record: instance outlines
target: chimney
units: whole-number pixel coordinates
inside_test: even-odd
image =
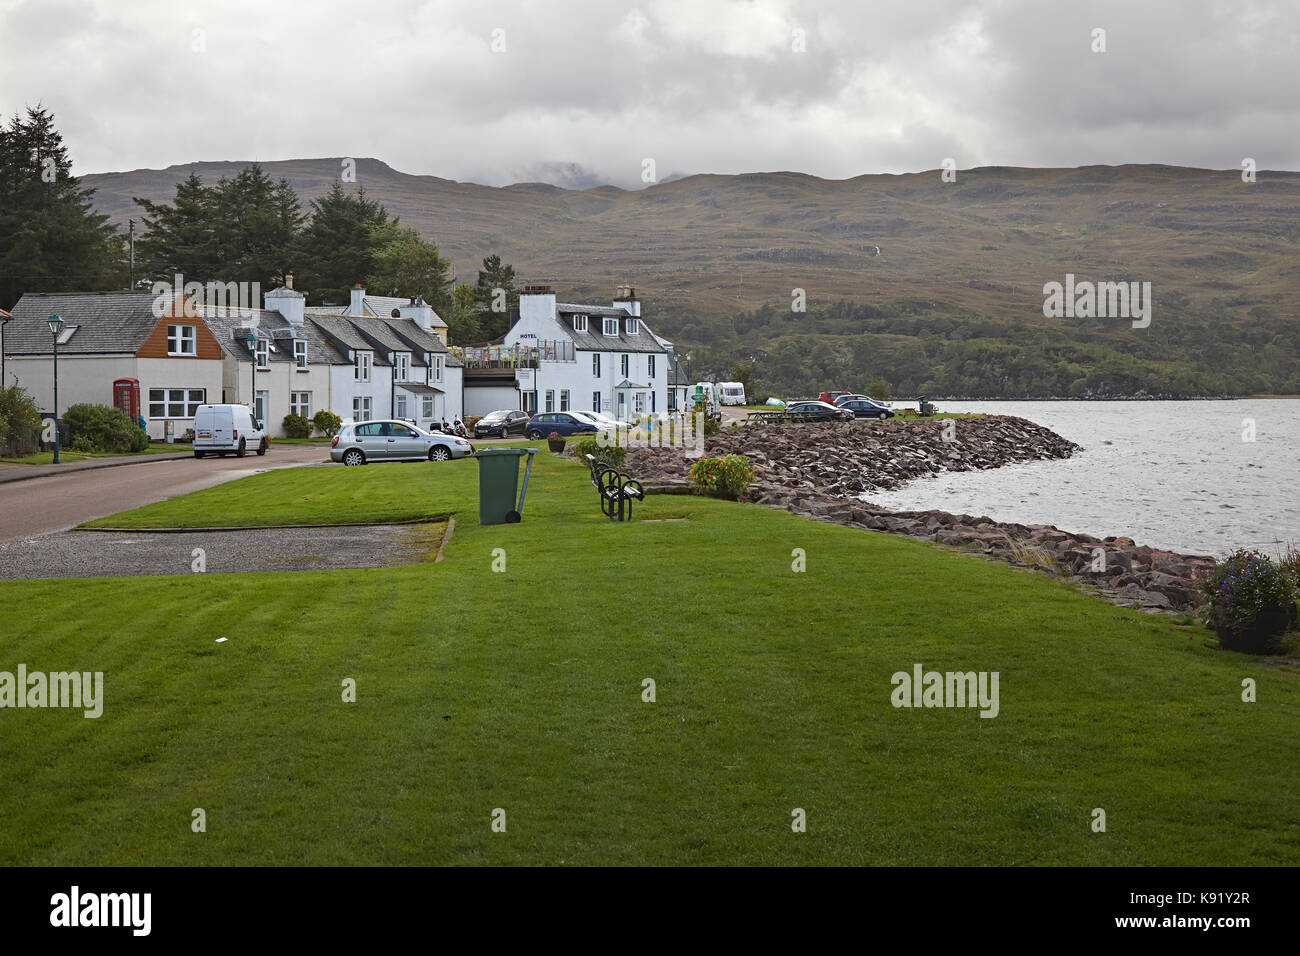
[[[364,306],[365,288],[358,282],[350,292],[350,304],[348,314],[352,316],[360,316],[365,315]]]
[[[413,297],[410,304],[398,310],[401,318],[411,319],[422,329],[427,332],[433,333],[432,320],[435,311],[420,297]]]
[[[293,273],[290,272],[285,274],[284,279],[284,287],[292,291],[293,289],[293,282],[294,278]]]
[[[622,285],[616,288],[616,296],[612,303],[614,307],[623,307],[632,316],[641,317],[641,301],[637,298],[635,287],[628,285]]]
[[[264,304],[267,311],[277,311],[290,325],[301,326],[304,321],[305,297],[302,293],[293,290],[287,286],[273,290],[264,295]]]

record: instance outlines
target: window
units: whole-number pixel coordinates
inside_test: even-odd
[[[422,418],[426,420],[431,420],[434,416],[434,405],[433,396],[422,396]]]
[[[636,414],[641,416],[645,411],[645,398],[643,392],[636,392],[634,398],[634,405]]]
[[[537,396],[536,391],[528,391],[523,394],[524,400],[524,409],[530,416],[536,412],[537,402]]]
[[[206,389],[167,388],[149,389],[149,418],[193,418],[199,405],[206,404]]]
[[[304,371],[308,370],[307,349],[307,342],[304,340],[295,339],[293,343],[294,357],[296,369]]]
[[[386,423],[372,423],[358,426],[355,431],[356,435],[362,437],[381,437],[385,432],[385,427]]]
[[[592,405],[592,410],[599,413],[601,409],[601,396],[600,392],[593,392]]]
[[[638,334],[639,330],[639,324],[637,318],[628,318],[625,325],[626,333],[630,335]]]
[[[445,359],[444,355],[432,355],[429,373],[429,381],[435,383],[441,383],[443,378]]]
[[[630,356],[624,353],[621,357],[621,374],[624,379],[629,377]]]
[[[359,421],[371,418],[372,414],[372,399],[368,396],[363,397],[354,397],[353,402],[353,419]]]
[[[601,354],[598,352],[592,354],[593,368],[593,377],[601,377]]]
[[[390,430],[390,434],[395,437],[412,438],[418,437],[416,432],[410,428],[402,425],[392,424]]]
[[[570,390],[561,390],[560,395],[560,411],[568,411],[570,408]]]
[[[584,314],[575,314],[572,319],[573,325],[573,329],[578,332],[588,332],[588,315]]]
[[[407,416],[408,403],[406,394],[400,394],[396,396],[396,412],[395,417],[405,419]]]
[[[265,423],[269,414],[269,393],[266,391],[258,391],[255,393],[254,414],[254,418]]]
[[[311,410],[311,392],[290,392],[290,399],[291,413],[297,415],[307,418],[311,418],[313,414]]]
[[[554,390],[547,389],[545,393],[545,410],[549,413],[554,410]]]
[[[647,358],[647,365],[648,375],[651,380],[654,379],[656,372],[656,357],[650,354]]]
[[[617,318],[605,317],[603,325],[603,333],[607,336],[618,336],[618,322]]]
[[[618,418],[622,419],[626,414],[626,393],[620,391],[617,396],[618,414]]]
[[[258,338],[255,348],[256,364],[257,369],[267,369],[269,366],[269,340],[264,338]]]
[[[373,357],[372,351],[358,351],[356,354],[354,370],[354,379],[359,382],[370,382]]]
[[[411,357],[409,352],[396,352],[396,358],[395,371],[396,381],[403,382],[407,381],[409,377]]]
[[[168,325],[168,355],[196,355],[196,327],[185,325]]]

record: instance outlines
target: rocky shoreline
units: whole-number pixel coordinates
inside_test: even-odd
[[[735,453],[749,458],[756,477],[748,497],[756,502],[826,521],[937,542],[1093,586],[1114,603],[1154,611],[1190,611],[1197,603],[1195,574],[1214,566],[1213,557],[1156,550],[1119,536],[1102,538],[1065,531],[1054,526],[996,522],[985,516],[956,515],[941,511],[901,512],[880,508],[858,497],[939,472],[994,468],[1013,462],[1069,458],[1079,447],[1044,427],[1013,416],[982,416],[964,419],[839,424],[743,426],[705,439],[708,457]],[[672,493],[688,491],[690,462],[679,449],[629,448],[624,469],[653,490]]]

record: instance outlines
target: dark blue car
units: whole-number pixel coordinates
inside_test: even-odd
[[[884,419],[894,417],[895,413],[885,405],[869,400],[864,399],[844,402],[839,406],[853,411],[856,419]]]
[[[565,412],[535,414],[529,421],[525,434],[528,439],[537,440],[548,437],[553,432],[562,437],[583,433],[594,433],[598,430],[592,423]]]

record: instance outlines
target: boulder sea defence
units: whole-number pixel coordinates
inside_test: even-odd
[[[726,430],[705,440],[705,455],[739,454],[749,458],[755,474],[749,500],[817,519],[937,542],[1092,585],[1114,603],[1151,610],[1191,610],[1197,603],[1195,575],[1215,566],[1214,557],[1164,551],[1137,545],[1130,537],[1099,537],[1065,531],[1054,526],[996,522],[986,516],[956,515],[940,511],[889,511],[862,499],[876,489],[893,489],[908,481],[942,472],[995,468],[1015,462],[1069,458],[1080,448],[1048,429],[1018,417],[977,416],[969,418],[798,425],[751,425]],[[631,448],[623,468],[644,483],[649,491],[687,491],[691,462],[680,448]]]

